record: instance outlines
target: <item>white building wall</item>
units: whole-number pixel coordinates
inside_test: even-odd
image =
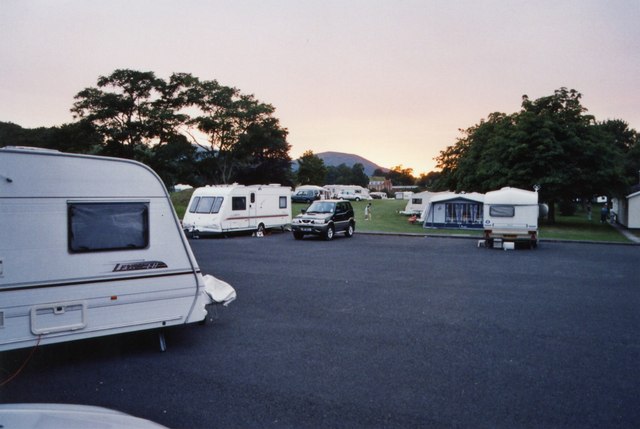
[[[640,229],[640,192],[638,192],[627,196],[628,211],[627,228]]]

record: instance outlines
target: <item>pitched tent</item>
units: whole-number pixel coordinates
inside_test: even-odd
[[[433,196],[424,211],[422,216],[424,228],[470,228],[481,229],[483,226],[483,209],[484,195],[479,193],[465,193],[443,192]]]

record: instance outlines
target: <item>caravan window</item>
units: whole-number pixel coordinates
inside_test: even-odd
[[[212,207],[211,212],[212,213],[219,213],[221,207],[223,202],[224,197],[215,197],[215,200]]]
[[[200,197],[195,197],[192,201],[190,207],[189,206],[189,211],[190,213],[194,213],[196,212],[196,208],[200,200]]]
[[[490,205],[490,216],[495,217],[514,217],[515,213],[515,206],[509,205]]]
[[[149,246],[149,204],[142,203],[68,203],[68,245],[70,252],[75,253],[117,250],[126,250],[143,249]]]
[[[246,197],[232,197],[232,210],[236,211],[237,210],[246,210]]]
[[[282,209],[287,208],[287,197],[285,196],[280,196],[279,199],[279,208],[281,208]]]
[[[218,213],[223,201],[223,197],[195,197],[193,201],[189,210],[192,213],[206,214],[213,213]]]
[[[412,200],[412,204],[414,204],[418,205],[422,204],[422,198],[413,198]]]

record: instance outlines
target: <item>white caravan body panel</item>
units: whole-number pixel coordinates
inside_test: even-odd
[[[205,305],[210,302],[205,293],[202,275],[183,232],[163,182],[150,168],[134,161],[112,158],[66,154],[55,151],[14,148],[0,149],[0,306],[0,350],[58,342],[201,321],[206,317]]]

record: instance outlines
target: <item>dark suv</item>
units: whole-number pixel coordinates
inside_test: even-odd
[[[320,200],[320,192],[317,190],[300,190],[291,196],[291,201],[295,203],[310,203],[315,200]]]
[[[292,220],[292,228],[294,239],[302,239],[306,234],[319,235],[327,240],[331,240],[336,233],[343,232],[346,237],[352,237],[355,231],[355,220],[353,208],[349,201],[337,200],[318,200],[313,202],[310,206],[299,215]]]

